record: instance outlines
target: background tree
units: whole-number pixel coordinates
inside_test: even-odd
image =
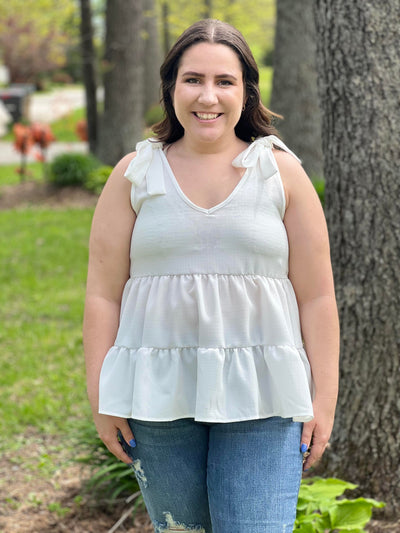
[[[332,474],[360,484],[363,495],[377,497],[387,502],[386,516],[399,516],[400,510],[400,275],[400,221],[398,205],[400,194],[399,166],[400,162],[400,61],[398,50],[400,39],[400,2],[377,3],[372,0],[336,1],[316,0],[315,4],[318,50],[319,91],[322,105],[322,137],[326,186],[326,213],[330,230],[333,263],[342,330],[341,387],[335,429],[332,439],[332,446],[321,465],[324,474]]]
[[[277,126],[285,141],[302,160],[303,166],[310,176],[314,175],[322,176],[321,116],[318,99],[317,89],[315,28],[313,12],[313,6],[314,0],[304,0],[300,2],[294,2],[290,0],[278,0],[277,5],[277,11],[275,35],[273,84],[270,107],[276,112],[283,115],[284,119],[278,122]]]
[[[106,6],[106,29],[105,52],[103,65],[104,73],[104,112],[101,123],[98,154],[101,160],[106,164],[113,165],[122,157],[134,149],[135,145],[143,136],[143,41],[142,37],[143,23],[143,9],[141,0],[108,0]]]
[[[80,0],[81,16],[81,37],[82,59],[82,70],[84,83],[85,87],[86,103],[87,132],[90,151],[95,154],[97,145],[97,107],[96,90],[97,86],[96,79],[96,59],[93,41],[93,34],[92,17],[90,0]]]
[[[146,8],[144,12],[144,101],[144,110],[146,111],[153,105],[159,103],[160,98],[159,91],[160,84],[159,69],[161,62],[161,53],[159,41],[158,16],[157,8],[155,0],[146,0]]]
[[[2,59],[9,71],[11,82],[27,82],[38,83],[41,75],[65,64],[67,47],[79,37],[75,25],[71,24],[71,20],[77,20],[77,12],[75,2],[71,0],[8,0],[0,3],[0,51]]]
[[[213,1],[211,0],[203,0],[204,5],[203,6],[203,17],[206,18],[212,18],[213,16]]]

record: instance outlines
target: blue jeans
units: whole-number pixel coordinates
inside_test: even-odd
[[[302,456],[300,449],[302,424],[277,417],[264,419],[230,423],[200,423],[188,418],[169,422],[148,422],[136,420],[128,420],[138,445],[134,449],[122,442],[124,449],[132,459],[132,467],[138,480],[149,515],[157,533],[173,531],[196,531],[202,533],[292,533],[302,469]]]

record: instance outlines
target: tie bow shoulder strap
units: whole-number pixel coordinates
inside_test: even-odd
[[[151,139],[147,139],[136,144],[136,155],[129,164],[124,175],[136,188],[142,188],[145,182],[148,196],[161,195],[166,193],[164,183],[162,161],[160,155],[160,149],[162,151],[163,143],[155,141]],[[149,171],[151,166],[151,171]]]
[[[249,168],[259,166],[260,171],[265,178],[267,179],[274,175],[279,170],[274,156],[272,151],[273,145],[277,146],[292,155],[297,161],[301,162],[299,158],[277,137],[273,135],[262,137],[260,137],[251,143],[247,149],[239,154],[232,162],[233,166],[243,168]]]

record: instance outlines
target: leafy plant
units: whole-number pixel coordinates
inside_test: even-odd
[[[68,186],[84,186],[91,172],[101,165],[99,161],[93,156],[89,154],[73,153],[65,153],[67,154],[62,154],[55,158],[50,167],[49,180],[57,186],[61,187]]]
[[[371,518],[373,508],[382,508],[385,504],[372,499],[360,498],[349,500],[344,498],[338,499],[347,490],[354,490],[357,485],[333,478],[323,479],[319,477],[314,477],[303,480],[300,488],[294,532],[301,533],[324,533],[342,531],[349,533],[364,533],[364,528]]]
[[[86,189],[96,193],[96,194],[100,194],[105,184],[113,169],[111,166],[104,165],[97,168],[90,172],[84,185]]]

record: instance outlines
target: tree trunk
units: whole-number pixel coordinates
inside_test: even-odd
[[[106,41],[104,61],[104,111],[100,134],[100,143],[98,155],[104,163],[113,165],[128,152],[134,150],[136,142],[142,138],[143,132],[143,79],[142,0],[108,0],[106,7]]]
[[[274,72],[270,108],[284,117],[284,121],[278,121],[277,126],[284,140],[289,146],[302,160],[303,166],[310,176],[322,176],[321,117],[318,100],[316,66],[315,28],[312,8],[314,0],[305,0],[298,2],[291,0],[278,0],[277,5],[277,15],[275,35],[274,58]]]
[[[90,0],[80,0],[81,16],[81,41],[83,78],[85,87],[86,103],[86,115],[88,134],[89,148],[91,153],[95,153],[97,145],[97,111],[96,88],[96,60],[93,43],[93,31],[92,24]]]
[[[162,17],[163,39],[163,43],[164,55],[165,57],[168,53],[170,49],[171,45],[170,35],[169,22],[169,6],[167,1],[163,1],[162,6]]]
[[[212,18],[212,13],[213,9],[212,0],[204,0],[204,6],[203,8],[204,18]]]
[[[147,111],[152,105],[160,103],[160,79],[159,70],[161,63],[161,58],[158,31],[157,16],[155,0],[146,0],[146,8],[144,22],[145,29],[144,50],[144,110]]]
[[[341,387],[332,447],[326,454],[320,468],[326,474],[338,476],[359,484],[362,496],[371,496],[387,502],[385,514],[389,519],[400,514],[400,225],[398,202],[400,195],[399,167],[400,163],[400,61],[398,52],[400,39],[400,2],[377,3],[373,0],[336,0],[316,0],[315,12],[318,35],[318,53],[319,88],[323,118],[322,138],[326,184],[326,212],[330,233],[333,263],[342,331],[341,358]]]

